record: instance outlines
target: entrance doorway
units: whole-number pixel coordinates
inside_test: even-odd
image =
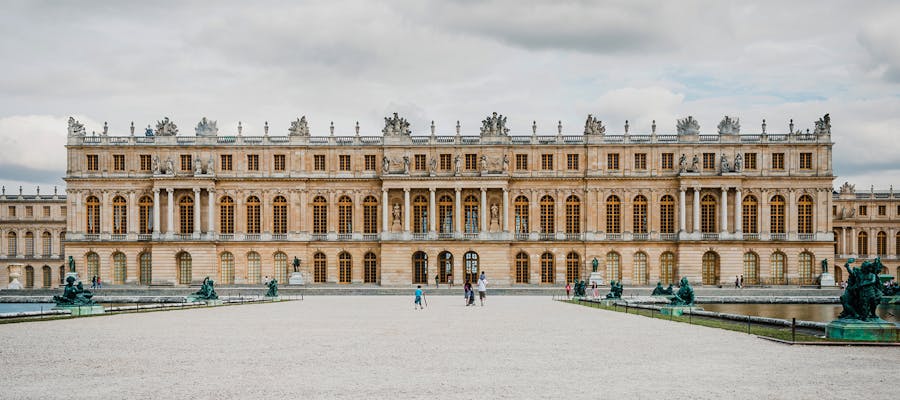
[[[464,254],[464,258],[465,266],[465,271],[464,278],[468,281],[474,285],[477,282],[479,273],[479,258],[477,253],[471,251]]]
[[[439,282],[445,284],[449,283],[449,277],[452,276],[453,260],[453,256],[451,252],[443,251],[438,256],[438,268]]]

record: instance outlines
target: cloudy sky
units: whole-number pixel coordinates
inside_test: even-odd
[[[314,134],[325,135],[332,120],[338,134],[351,134],[358,120],[363,134],[379,135],[385,114],[396,111],[410,119],[414,132],[425,133],[433,119],[439,133],[451,134],[458,119],[464,131],[474,133],[485,116],[494,110],[507,116],[512,133],[530,133],[532,121],[537,121],[539,132],[554,133],[560,119],[566,133],[579,134],[588,112],[600,117],[612,133],[621,133],[625,120],[630,120],[632,132],[648,132],[654,118],[663,134],[673,132],[676,118],[693,115],[700,121],[701,131],[711,133],[724,114],[740,117],[743,133],[758,133],[764,117],[770,133],[786,133],[790,118],[803,130],[827,112],[832,115],[836,187],[846,179],[860,187],[885,188],[900,181],[900,48],[900,3],[894,1],[754,2],[738,1],[440,1],[264,1],[185,2],[5,1],[0,8],[0,184],[32,192],[38,183],[45,194],[65,173],[66,118],[73,115],[98,133],[108,120],[111,135],[127,135],[132,120],[140,129],[168,115],[188,135],[202,116],[219,121],[220,134],[233,133],[241,120],[245,135],[260,134],[266,120],[273,134],[286,134],[290,120],[306,114]]]

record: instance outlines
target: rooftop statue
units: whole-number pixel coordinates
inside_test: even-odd
[[[68,136],[85,136],[85,130],[84,125],[76,120],[70,116],[68,119]]]
[[[493,114],[482,121],[481,134],[483,136],[503,136],[508,135],[509,130],[506,126],[507,118],[493,111]]]
[[[731,134],[735,135],[740,134],[740,124],[738,118],[733,118],[725,115],[718,125],[718,130],[719,134]]]
[[[197,125],[195,129],[196,136],[216,136],[218,132],[217,121],[209,120],[204,116]]]
[[[623,287],[621,282],[611,281],[610,284],[610,292],[604,297],[607,299],[621,299],[623,291]]]
[[[851,269],[850,265],[856,260],[851,257],[844,266],[848,273],[847,287],[840,298],[843,309],[838,319],[848,319],[864,321],[871,320],[879,321],[880,319],[875,312],[882,299],[882,286],[879,281],[877,274],[883,267],[879,257],[871,261],[864,261],[860,267],[855,267]]]
[[[845,181],[843,185],[840,188],[840,193],[843,194],[851,194],[855,193],[855,185],[852,185]]]
[[[214,300],[218,299],[218,296],[214,289],[214,281],[207,276],[203,281],[200,289],[192,295],[198,299],[209,300]]]
[[[178,129],[176,125],[167,117],[162,120],[157,122],[156,131],[156,136],[174,136],[178,134]]]
[[[817,134],[830,134],[831,130],[830,115],[826,113],[824,116],[815,122],[815,127],[816,125],[815,132]]]
[[[398,113],[394,112],[392,117],[385,117],[385,126],[382,131],[385,137],[389,136],[393,136],[410,135],[411,131],[409,128],[409,122],[404,118],[399,117]]]
[[[603,135],[605,132],[605,128],[600,120],[593,117],[592,114],[589,114],[585,123],[584,134],[589,135]]]
[[[302,116],[301,118],[291,121],[291,125],[289,129],[289,136],[310,136],[308,124],[305,116]]]
[[[75,283],[76,279],[72,276],[68,276],[66,279],[66,285],[62,296],[54,296],[53,299],[56,302],[57,306],[88,306],[93,305],[96,303],[91,299],[93,294],[89,290],[85,290],[80,280],[76,286]]]
[[[265,297],[278,297],[278,283],[277,279],[271,279],[270,281],[266,283],[267,288],[268,286],[268,291],[266,292]]]
[[[674,305],[689,306],[693,306],[695,298],[694,292],[687,278],[683,276],[680,281],[680,287],[671,300],[670,304]]]
[[[660,295],[674,295],[673,285],[672,287],[671,283],[667,288],[663,288],[661,282],[658,282],[651,295],[655,296]]]
[[[691,116],[687,116],[689,117],[683,119],[677,120],[676,127],[678,135],[694,135],[699,134],[700,130],[700,126],[697,120],[696,120]]]

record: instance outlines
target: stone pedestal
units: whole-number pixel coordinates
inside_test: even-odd
[[[603,280],[602,273],[600,272],[591,272],[588,282],[588,286],[592,285],[592,284],[596,283],[598,287],[602,286],[603,284]]]
[[[69,276],[75,277],[74,278],[76,282],[79,281],[78,273],[76,272],[67,272],[65,276],[64,281],[65,282]]]
[[[290,285],[304,285],[305,283],[301,272],[294,272],[290,275],[288,283]]]
[[[8,267],[10,282],[8,285],[8,289],[20,290],[24,288],[24,285],[20,282],[18,278],[22,276],[24,264],[9,264]]]
[[[24,287],[22,283],[18,280],[18,277],[14,277],[10,283],[8,285],[7,289],[15,290],[19,290],[24,289]]]
[[[835,280],[833,276],[829,273],[825,272],[820,275],[820,287],[823,288],[827,288],[834,287],[835,285]]]
[[[858,341],[894,341],[897,337],[899,328],[893,323],[885,321],[880,319],[867,321],[863,321],[843,319],[838,319],[828,324],[826,328],[826,337],[830,339],[838,339]]]
[[[668,316],[682,316],[685,310],[703,310],[702,307],[694,306],[667,305],[660,308],[660,314]]]
[[[85,316],[90,315],[103,314],[105,311],[104,307],[100,305],[80,306],[68,306],[64,305],[60,306],[59,305],[55,307],[54,306],[53,310],[70,310],[72,316]]]

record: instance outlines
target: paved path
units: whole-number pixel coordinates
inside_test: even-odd
[[[860,398],[854,390],[863,390],[869,398],[887,398],[897,383],[895,373],[900,350],[893,348],[789,347],[747,335],[554,302],[545,297],[491,297],[486,307],[464,307],[462,297],[429,297],[430,308],[414,312],[410,297],[313,297],[302,301],[0,325],[1,398],[273,398],[448,398],[471,399],[502,398],[711,398],[790,398],[795,399]],[[865,390],[848,380],[864,376]]]

